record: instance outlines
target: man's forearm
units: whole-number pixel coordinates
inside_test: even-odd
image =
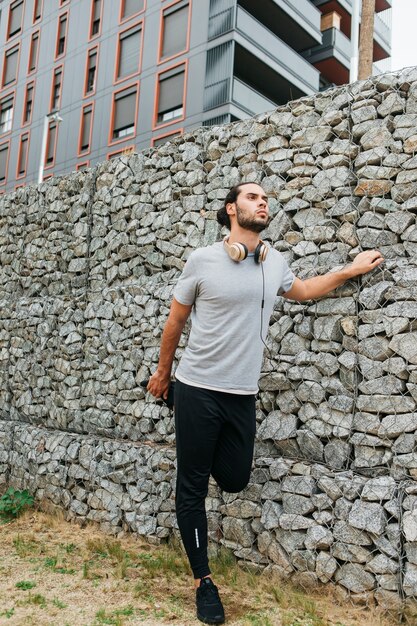
[[[171,374],[172,365],[176,350],[180,339],[184,324],[179,322],[176,322],[168,318],[164,328],[161,340],[160,357],[159,355],[158,369],[159,373],[164,376],[169,377]]]
[[[338,271],[330,272],[324,275],[314,277],[303,281],[304,288],[305,292],[303,300],[310,300],[319,298],[326,295],[341,286],[348,280],[356,275],[352,270],[351,266],[349,265]]]

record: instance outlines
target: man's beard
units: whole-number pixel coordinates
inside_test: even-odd
[[[255,233],[259,233],[263,231],[267,227],[269,223],[269,217],[265,222],[257,221],[257,217],[250,218],[245,216],[243,210],[236,203],[236,214],[237,222],[240,227]],[[263,218],[258,218],[259,221]]]

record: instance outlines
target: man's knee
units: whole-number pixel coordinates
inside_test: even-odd
[[[214,477],[217,483],[222,490],[229,493],[237,493],[245,489],[248,484],[249,480],[249,476],[239,477],[235,477],[231,479],[226,480],[222,478],[217,479],[214,475]]]

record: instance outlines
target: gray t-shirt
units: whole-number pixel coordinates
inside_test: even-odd
[[[265,340],[277,292],[284,293],[290,289],[295,278],[283,256],[274,249],[270,249],[262,266],[254,262],[253,256],[238,263],[233,261],[225,250],[221,241],[210,246],[193,251],[187,261],[182,274],[174,290],[174,297],[180,303],[186,305],[194,304],[191,315],[191,329],[188,343],[176,372],[177,379],[190,384],[233,393],[254,394],[259,390],[257,385],[262,363],[263,347],[260,334],[262,317],[262,333]],[[262,268],[264,273],[264,309],[261,309],[263,290]]]

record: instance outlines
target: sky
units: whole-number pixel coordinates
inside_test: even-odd
[[[417,36],[416,32],[417,16],[417,0],[392,0],[392,55],[391,70],[395,71],[404,67],[413,66],[417,66]]]

